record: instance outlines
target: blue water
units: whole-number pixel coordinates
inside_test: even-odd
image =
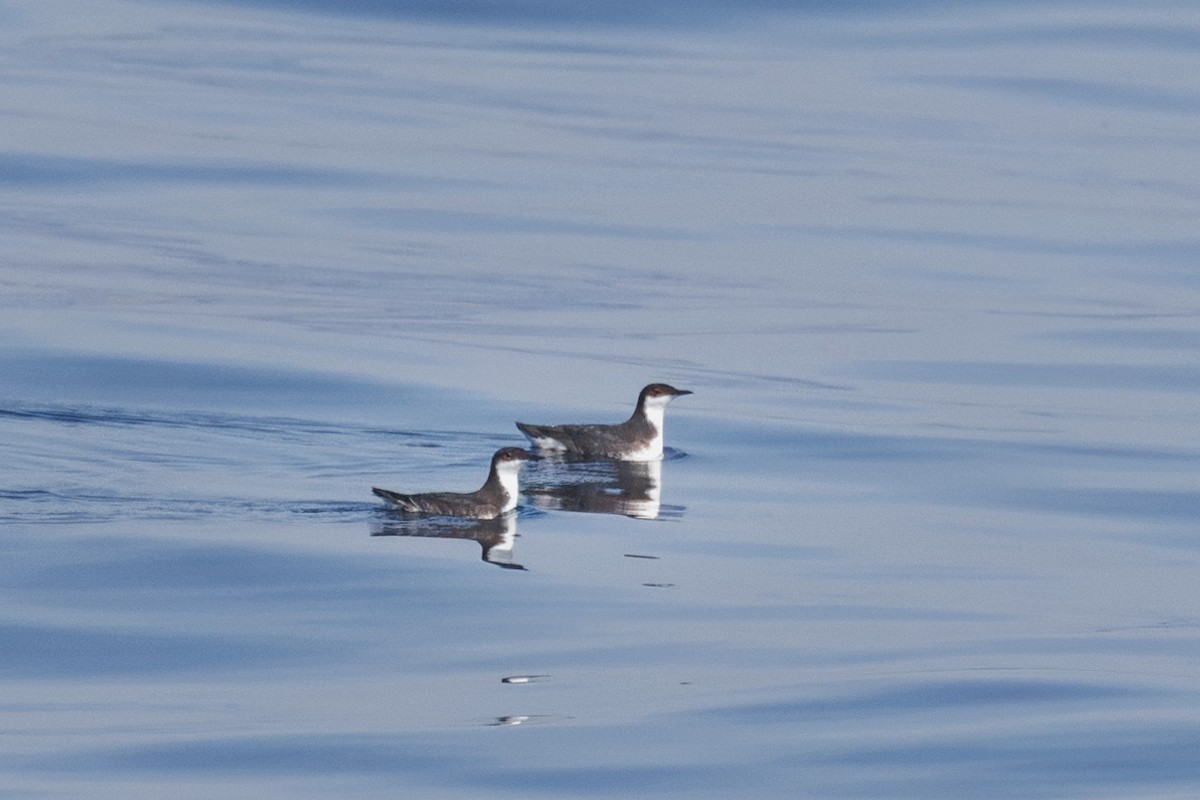
[[[0,19],[0,685],[0,797],[386,797],[1175,798],[1200,794],[1200,418],[1199,414],[1200,14],[1190,3],[1112,4],[652,3],[35,2],[16,0]],[[476,489],[495,448],[522,442],[512,422],[618,421],[652,379],[696,391],[667,409],[668,457],[653,471],[542,461],[526,467],[523,507],[502,525],[416,521],[390,515],[369,492]]]

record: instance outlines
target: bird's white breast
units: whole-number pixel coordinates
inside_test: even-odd
[[[663,455],[664,408],[671,398],[649,398],[643,406],[643,412],[649,423],[653,426],[655,433],[653,437],[640,446],[621,456],[626,460],[635,461],[650,461],[660,459]]]

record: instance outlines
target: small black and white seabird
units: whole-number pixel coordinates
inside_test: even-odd
[[[487,480],[479,490],[470,493],[438,492],[415,494],[404,494],[373,487],[373,493],[406,513],[413,513],[481,519],[493,519],[516,508],[518,502],[520,469],[523,463],[532,458],[530,453],[520,448],[507,447],[499,450],[493,456]]]
[[[517,422],[517,426],[538,450],[556,452],[573,456],[606,458],[629,461],[654,461],[663,457],[663,431],[665,406],[672,400],[682,395],[693,394],[688,390],[681,390],[662,383],[654,383],[643,388],[632,416],[626,421],[616,424],[537,425]]]

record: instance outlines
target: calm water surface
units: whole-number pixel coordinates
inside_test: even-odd
[[[1191,4],[878,4],[463,4],[292,2],[16,2],[0,14],[0,711],[0,797],[391,797],[1184,798],[1200,793],[1200,420],[1200,182],[1200,12]],[[475,489],[495,448],[521,441],[511,422],[617,421],[651,379],[695,390],[668,409],[668,457],[652,471],[540,461],[528,467],[520,513],[496,525],[413,522],[388,515],[368,489]]]

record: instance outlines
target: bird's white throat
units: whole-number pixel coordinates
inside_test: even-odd
[[[517,507],[519,491],[519,475],[522,462],[508,462],[497,465],[496,473],[500,483],[507,496],[502,509],[504,513]]]
[[[665,406],[674,398],[670,396],[664,396],[662,397],[652,397],[648,398],[644,401],[642,410],[646,418],[657,429],[659,437],[661,437],[665,414]]]
[[[654,428],[654,437],[629,457],[635,460],[654,460],[662,457],[663,453],[665,406],[674,398],[670,396],[647,398],[643,406],[643,412],[647,420]]]

